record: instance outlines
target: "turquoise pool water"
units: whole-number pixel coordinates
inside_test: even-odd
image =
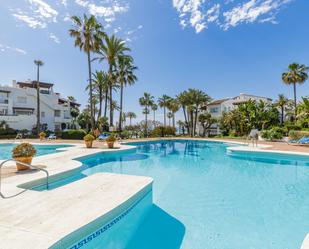
[[[162,141],[158,142],[137,143],[137,152],[106,154],[99,154],[81,160],[83,164],[79,172],[66,179],[59,182],[52,183],[52,188],[58,187],[68,183],[98,172],[110,172],[126,174],[149,176],[154,178],[153,193],[153,206],[143,220],[138,222],[138,227],[132,233],[125,245],[114,247],[107,243],[104,234],[97,238],[95,246],[87,244],[81,248],[145,249],[298,249],[309,230],[309,162],[308,157],[262,153],[238,153],[229,155],[226,150],[227,144],[214,142],[186,141]],[[126,225],[133,224],[134,220],[124,218],[124,221],[110,228],[109,240],[123,240],[122,233],[126,231]]]
[[[56,153],[59,148],[71,147],[71,145],[35,145],[33,146],[37,149],[37,153],[36,156],[46,155],[47,154]],[[17,144],[9,143],[5,144],[0,144],[0,160],[10,159],[11,158],[12,150]]]

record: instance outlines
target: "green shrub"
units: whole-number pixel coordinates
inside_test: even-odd
[[[293,131],[293,130],[289,132],[289,139],[292,140],[296,140],[300,139],[304,137],[309,137],[309,131]]]
[[[228,133],[229,137],[236,137],[237,135],[236,131],[234,130],[229,131],[229,135]]]
[[[29,143],[22,143],[13,148],[12,152],[12,156],[13,158],[24,157],[31,157],[35,155],[36,154],[36,150],[33,145],[32,145]]]
[[[5,135],[15,135],[17,134],[17,130],[15,130],[11,128],[4,128],[6,129],[0,128],[0,136]]]
[[[123,139],[127,139],[131,137],[131,132],[127,130],[123,130],[123,131],[119,133],[119,136]]]
[[[281,140],[283,138],[284,134],[283,135],[284,131],[282,128],[278,127],[275,127],[269,130],[263,130],[261,134],[262,138],[266,139],[267,140]]]
[[[155,137],[174,136],[175,136],[176,132],[176,128],[168,126],[167,127],[161,126],[159,126],[157,127],[153,130],[151,131],[150,136]]]
[[[79,130],[71,130],[63,131],[61,136],[63,140],[64,139],[72,139],[81,140],[85,137],[87,133],[83,130],[81,129]]]
[[[285,127],[287,130],[287,132],[294,131],[299,131],[303,128],[301,126],[292,124],[288,124],[290,125],[285,125]]]

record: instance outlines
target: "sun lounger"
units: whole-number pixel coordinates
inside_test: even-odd
[[[98,137],[99,140],[104,140],[110,136],[110,134],[104,133],[102,135],[101,133]]]
[[[302,144],[309,144],[309,137],[304,137],[300,139],[299,139],[297,143]]]
[[[55,134],[51,134],[46,138],[49,140],[53,140],[57,139],[57,138]]]

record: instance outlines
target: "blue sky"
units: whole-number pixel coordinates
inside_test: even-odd
[[[113,33],[126,40],[132,51],[138,70],[138,82],[133,86],[125,90],[125,111],[134,111],[141,114],[137,99],[146,91],[157,97],[163,94],[173,96],[189,87],[202,89],[212,97],[217,98],[235,96],[242,92],[275,98],[281,92],[292,98],[292,88],[282,84],[280,76],[290,62],[309,64],[309,28],[309,0],[143,0],[18,0],[14,1],[2,0],[0,6],[1,31],[0,36],[0,84],[10,84],[13,79],[20,80],[35,79],[35,70],[33,60],[39,58],[45,62],[41,75],[42,80],[55,83],[55,90],[61,92],[64,96],[73,95],[84,105],[87,100],[87,94],[84,90],[87,77],[86,56],[73,46],[73,40],[67,35],[71,24],[69,16],[93,13],[104,25],[106,32]],[[299,95],[309,95],[309,81],[297,89]],[[95,70],[106,66],[94,63]]]

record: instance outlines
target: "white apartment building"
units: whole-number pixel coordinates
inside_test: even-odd
[[[23,82],[19,82],[13,81],[12,86],[0,85],[0,121],[4,120],[11,128],[19,130],[26,129],[30,131],[36,126],[37,104],[37,100],[36,81],[31,81],[30,80]],[[61,97],[59,93],[54,93],[53,88],[53,84],[50,83],[40,82],[40,106],[41,124],[45,126],[47,125],[47,129],[53,131],[68,128],[72,123],[71,108],[81,106],[78,103],[70,102],[66,99]]]
[[[206,109],[214,118],[219,119],[222,115],[223,112],[228,112],[232,110],[237,107],[237,105],[244,103],[250,100],[260,101],[261,100],[265,102],[270,103],[272,102],[272,99],[266,97],[258,96],[242,93],[239,94],[241,95],[234,97],[228,98],[215,100],[208,104],[206,108]],[[211,130],[211,134],[215,135],[220,134],[220,130],[218,124],[214,124]]]

